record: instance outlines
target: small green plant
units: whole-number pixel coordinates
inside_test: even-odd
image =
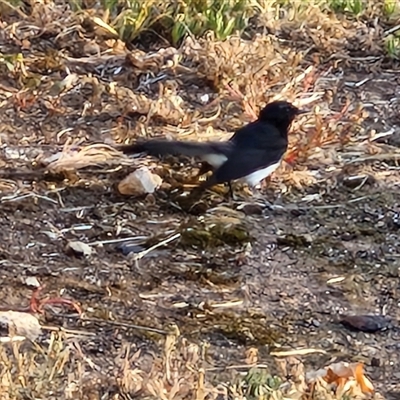
[[[390,20],[392,20],[397,23],[398,19],[400,15],[400,5],[398,1],[390,0],[385,0],[383,4],[383,12],[384,16]]]
[[[347,12],[351,14],[356,16],[359,15],[365,10],[366,6],[363,0],[330,0],[330,7],[336,12]]]
[[[26,76],[25,61],[22,53],[10,54],[6,54],[0,53],[0,64],[4,65],[11,74],[17,74],[21,73]]]
[[[194,0],[190,1],[186,0],[186,8],[178,15],[178,19],[174,24],[172,32],[172,39],[175,44],[185,35],[189,33],[198,36],[209,30],[213,31],[218,39],[224,39],[228,36],[236,31],[242,31],[247,25],[249,17],[253,14],[253,10],[249,5],[250,1],[246,0],[233,1],[217,0],[210,1]]]
[[[276,398],[280,395],[279,388],[281,384],[281,380],[277,377],[273,377],[267,370],[254,368],[249,371],[243,380],[243,388],[247,398],[264,399],[269,398],[271,394],[275,394],[274,398]]]
[[[101,0],[101,3],[104,8],[111,11],[114,11],[122,2],[118,0]]]
[[[385,47],[387,54],[390,58],[396,59],[400,59],[400,37],[393,34],[387,37],[385,43]]]

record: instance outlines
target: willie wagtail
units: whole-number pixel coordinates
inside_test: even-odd
[[[258,119],[241,128],[226,142],[199,142],[183,141],[153,140],[139,141],[131,145],[118,146],[118,150],[126,154],[146,153],[154,156],[173,155],[183,155],[191,157],[198,157],[204,162],[199,174],[213,170],[212,175],[198,187],[204,189],[222,183],[229,183],[229,188],[232,180],[242,180],[252,187],[256,186],[259,182],[270,175],[279,165],[288,146],[288,130],[296,115],[306,112],[300,110],[290,103],[285,101],[275,101],[266,105],[259,113]]]

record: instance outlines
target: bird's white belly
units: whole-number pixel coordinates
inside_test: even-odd
[[[202,156],[202,159],[216,169],[217,168],[219,168],[223,163],[227,161],[227,157],[225,155],[219,154],[210,154]]]
[[[278,162],[267,167],[256,171],[250,174],[243,178],[243,179],[248,185],[253,187],[255,186],[261,181],[267,177],[277,169],[280,164],[280,162]]]

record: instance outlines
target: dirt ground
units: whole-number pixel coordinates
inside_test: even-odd
[[[44,288],[41,296],[69,298],[84,311],[81,318],[68,306],[46,305],[39,321],[48,327],[40,343],[47,346],[49,333],[62,326],[68,331],[66,365],[46,364],[36,353],[35,366],[24,384],[18,385],[17,378],[9,380],[17,398],[35,398],[46,392],[45,398],[129,398],[122,359],[140,350],[142,355],[132,362],[132,370],[149,371],[162,352],[163,332],[173,323],[180,329],[180,338],[204,348],[207,382],[217,387],[233,380],[245,362],[246,349],[258,348],[258,361],[276,370],[276,359],[270,352],[314,349],[299,356],[308,371],[339,361],[364,362],[367,375],[386,400],[400,398],[399,353],[399,250],[398,232],[400,227],[398,147],[400,135],[398,113],[399,74],[389,68],[357,71],[353,65],[337,69],[324,65],[315,67],[318,76],[312,84],[313,94],[333,90],[334,100],[331,104],[325,97],[309,104],[310,116],[293,126],[293,135],[312,135],[319,109],[332,111],[321,123],[330,123],[330,131],[352,130],[346,143],[325,143],[277,171],[265,189],[251,197],[237,187],[238,199],[230,200],[214,190],[205,194],[204,205],[191,212],[182,206],[179,186],[189,179],[194,160],[148,158],[123,167],[104,165],[70,171],[60,181],[11,175],[0,179],[0,252],[1,310],[27,308],[33,291],[28,278],[35,277]],[[121,99],[122,93],[96,89],[102,86],[100,74],[83,72],[70,58],[63,63],[79,76],[79,84],[64,88],[54,87],[66,76],[60,71],[45,74],[46,48],[52,40],[51,35],[32,39],[26,54],[31,79],[44,78],[31,90],[28,75],[2,68],[0,79],[0,146],[2,170],[33,171],[38,156],[49,156],[62,150],[67,140],[81,140],[80,144],[115,142],[143,135],[143,130],[170,134],[176,124],[127,108],[133,98]],[[138,198],[120,196],[114,186],[141,162],[145,162],[161,174],[166,184],[156,194]],[[212,118],[184,137],[206,139],[211,135],[206,126],[212,126],[222,139],[250,118],[243,116],[239,100],[231,108],[223,106],[220,118]],[[393,320],[394,328],[375,333],[351,332],[338,322],[341,315],[388,314]],[[206,80],[180,73],[176,90],[192,109],[202,109],[198,97],[213,92]],[[124,80],[116,80],[123,89],[136,94],[140,80],[133,67],[124,65]],[[94,251],[86,258],[65,250],[69,241],[88,243]],[[175,235],[175,239],[135,259],[135,254]],[[47,376],[46,368],[57,370],[54,380],[38,380],[34,376]],[[360,123],[352,118],[359,106],[364,114]],[[9,37],[2,36],[10,54],[15,50]],[[143,90],[150,99],[151,85],[158,87],[155,79]],[[125,255],[127,242],[135,245],[133,254]],[[344,105],[351,103],[350,112],[340,114]],[[190,126],[190,122],[175,129],[174,134]],[[27,355],[31,350],[21,347],[20,352]],[[216,225],[223,233],[211,230]],[[170,77],[163,90],[174,80]]]

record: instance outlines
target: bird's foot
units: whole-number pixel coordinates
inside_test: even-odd
[[[266,197],[265,193],[262,192],[262,183],[259,184],[253,187],[247,186],[244,189],[247,195],[255,200],[255,202],[262,203],[266,207],[270,209],[274,209],[274,204],[267,200]]]

